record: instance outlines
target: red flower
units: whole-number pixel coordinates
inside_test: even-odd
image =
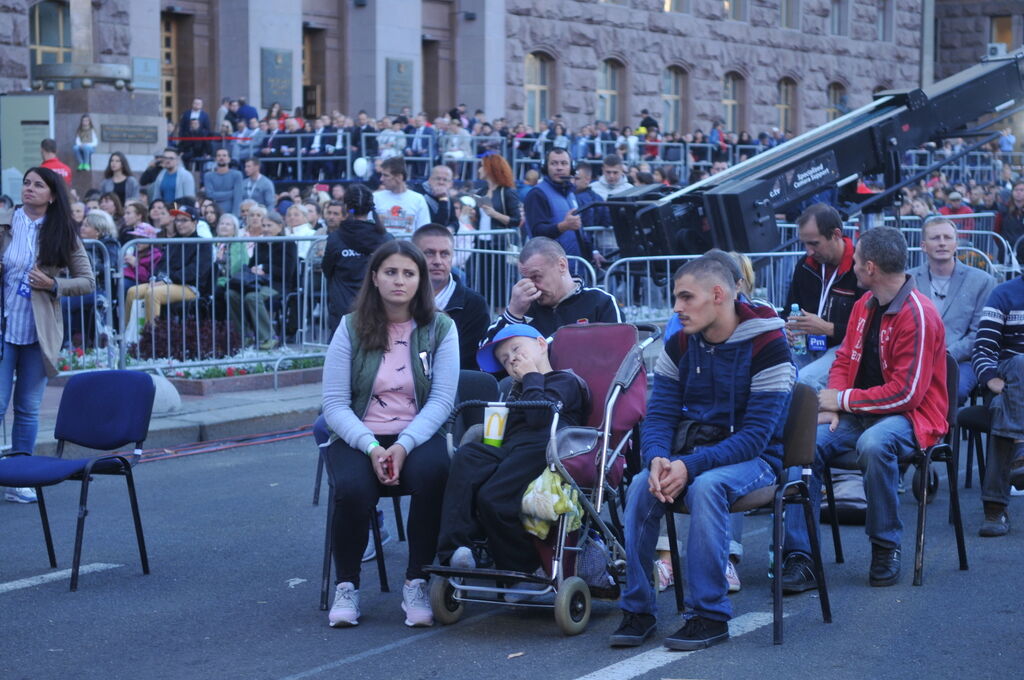
[[[231,377],[235,375],[235,371],[234,367],[228,367],[226,370],[226,376]]]
[[[247,375],[248,373],[247,369],[241,368],[238,370],[238,374],[241,375]]]
[[[80,358],[84,356],[84,351],[82,348],[78,347],[74,349],[75,356],[79,357]]]

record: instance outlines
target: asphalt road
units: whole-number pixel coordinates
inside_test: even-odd
[[[980,505],[977,486],[963,494],[971,571],[957,570],[953,532],[945,520],[948,506],[945,483],[930,511],[924,587],[911,587],[912,534],[906,533],[903,582],[892,588],[867,587],[868,548],[860,527],[844,527],[847,563],[834,565],[830,541],[824,548],[835,623],[823,625],[815,593],[785,599],[785,645],[771,644],[771,601],[767,578],[768,517],[748,517],[745,532],[746,557],[739,570],[745,587],[734,599],[733,638],[726,644],[695,653],[667,652],[656,639],[637,649],[610,649],[605,641],[620,619],[614,603],[596,602],[588,631],[577,637],[562,636],[550,612],[471,604],[459,624],[412,630],[403,625],[399,591],[406,555],[403,543],[385,546],[393,593],[379,593],[375,565],[363,567],[362,624],[354,629],[330,629],[317,604],[325,508],[310,505],[316,451],[309,437],[296,440],[143,464],[136,471],[152,573],[141,575],[122,479],[100,478],[94,483],[83,554],[85,568],[77,593],[67,592],[68,578],[48,568],[36,508],[0,502],[0,679],[129,678],[359,678],[530,679],[727,678],[805,676],[832,678],[1007,678],[1024,668],[1021,572],[1024,565],[1024,502],[1014,498],[1019,528],[1003,539],[979,539]],[[47,492],[60,569],[70,566],[79,485],[68,483]],[[659,634],[667,635],[678,626],[670,590],[660,596]],[[906,527],[913,527],[916,509],[908,495],[901,513]],[[393,533],[390,504],[383,504]]]

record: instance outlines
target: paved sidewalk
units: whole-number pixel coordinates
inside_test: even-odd
[[[241,435],[269,432],[311,424],[319,412],[322,387],[321,382],[273,389],[254,390],[198,396],[181,396],[181,409],[171,412],[153,414],[145,448],[168,447]],[[52,435],[63,386],[47,386],[41,407],[39,432],[36,453],[46,455],[54,453],[56,444]],[[10,411],[5,421],[5,445],[9,440],[10,422],[12,415]],[[70,447],[67,454],[75,455]]]

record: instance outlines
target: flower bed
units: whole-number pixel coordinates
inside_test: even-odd
[[[273,364],[265,363],[238,365],[223,365],[191,369],[181,369],[166,373],[166,377],[182,395],[199,396],[217,393],[274,388]],[[279,387],[321,382],[323,359],[295,359],[283,362],[277,374],[277,383]]]

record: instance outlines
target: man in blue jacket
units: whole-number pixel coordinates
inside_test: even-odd
[[[782,470],[782,435],[796,373],[783,331],[784,322],[768,307],[757,307],[738,300],[734,276],[719,259],[703,256],[684,265],[674,274],[674,310],[684,328],[667,339],[656,364],[653,387],[641,433],[641,451],[645,467],[629,485],[625,523],[627,579],[619,604],[624,613],[622,623],[609,640],[612,646],[635,646],[643,643],[656,629],[656,599],[649,572],[666,503],[683,501],[691,513],[686,558],[688,618],[682,627],[664,640],[668,648],[689,651],[728,641],[728,621],[732,616],[726,577],[730,504],[755,489],[774,484]]]
[[[573,161],[567,149],[553,148],[546,152],[544,164],[541,169],[543,177],[534,190],[529,192],[524,199],[525,229],[529,237],[543,236],[558,242],[569,256],[578,256],[590,261],[592,257],[592,249],[582,229],[583,221],[575,212],[580,206],[572,179],[574,174]],[[574,262],[570,264],[570,273],[577,275],[578,264]]]

